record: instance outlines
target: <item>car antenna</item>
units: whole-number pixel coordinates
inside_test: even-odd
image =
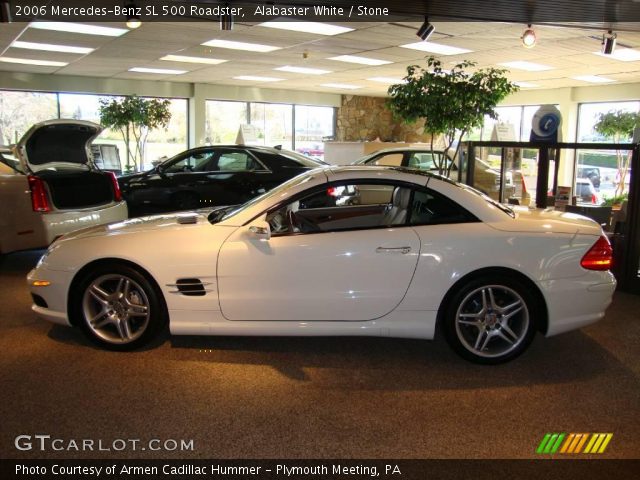
[[[279,145],[275,145],[273,148],[277,150],[282,150],[282,146],[281,144]]]

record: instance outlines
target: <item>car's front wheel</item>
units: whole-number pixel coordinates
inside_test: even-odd
[[[536,331],[535,320],[535,300],[523,283],[515,277],[497,275],[473,280],[462,286],[449,301],[444,315],[444,330],[447,341],[458,354],[472,362],[485,364],[497,364],[511,360],[523,353],[532,341]]]
[[[89,339],[102,347],[113,350],[126,351],[141,347],[153,339],[165,323],[166,311],[158,287],[138,270],[127,265],[102,265],[93,269],[79,282],[77,292],[72,300],[73,315]]]

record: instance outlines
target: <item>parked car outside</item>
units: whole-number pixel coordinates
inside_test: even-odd
[[[617,285],[610,271],[612,250],[599,225],[586,218],[566,213],[501,205],[473,188],[431,174],[398,167],[322,167],[302,174],[243,205],[147,217],[68,234],[55,242],[28,276],[35,312],[52,322],[79,327],[96,344],[114,350],[129,350],[151,342],[167,321],[173,335],[375,336],[432,339],[438,324],[454,350],[467,359],[481,363],[498,363],[510,360],[524,352],[538,330],[548,337],[601,320]],[[380,189],[377,202],[320,206],[331,188],[351,187],[361,191],[375,185]]]
[[[450,169],[450,176],[457,178],[458,166],[449,156],[445,157],[444,151],[410,147],[408,148],[393,148],[376,151],[357,160],[352,164],[359,165],[402,166],[434,173],[438,173],[440,165],[447,167],[453,163]],[[499,200],[500,186],[500,171],[493,168],[483,160],[476,158],[475,169],[475,187],[495,200]],[[521,172],[516,172],[520,179],[514,179],[512,172],[505,172],[504,196],[507,200],[516,194],[516,184],[524,185]]]
[[[93,123],[79,120],[49,120],[32,126],[15,147],[0,147],[0,250],[0,254],[19,250],[46,247],[58,236],[78,229],[126,219],[128,215],[126,203],[122,200],[115,175],[96,168],[89,153],[91,141],[101,133],[101,127]]]
[[[576,188],[575,193],[577,203],[582,204],[587,204],[600,205],[604,204],[604,201],[600,194],[597,192],[595,187],[592,183],[590,179],[586,178],[577,178],[575,185]]]
[[[324,164],[297,153],[277,148],[243,145],[217,145],[194,148],[183,152],[159,164],[150,171],[119,177],[120,187],[133,215],[192,209],[202,207],[240,204],[267,191],[304,171],[318,167]]]
[[[596,189],[600,188],[601,183],[601,179],[600,170],[598,167],[584,166],[579,166],[576,177],[581,178],[588,178]]]

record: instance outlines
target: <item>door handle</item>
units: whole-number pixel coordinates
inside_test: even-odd
[[[376,248],[376,253],[395,253],[406,254],[410,252],[411,252],[411,247],[407,246],[403,247],[380,247]]]

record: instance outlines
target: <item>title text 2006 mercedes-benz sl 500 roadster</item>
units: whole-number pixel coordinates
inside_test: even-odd
[[[167,321],[173,334],[234,335],[361,335],[432,339],[437,325],[442,328],[450,345],[463,357],[481,363],[500,363],[514,358],[524,351],[538,331],[548,336],[585,326],[603,317],[616,284],[610,269],[612,254],[609,242],[596,222],[570,213],[503,206],[471,188],[432,174],[390,167],[351,167],[323,167],[303,174],[241,206],[139,218],[70,233],[55,241],[28,278],[36,312],[50,321],[81,328],[93,342],[114,350],[130,350],[149,342]]]

